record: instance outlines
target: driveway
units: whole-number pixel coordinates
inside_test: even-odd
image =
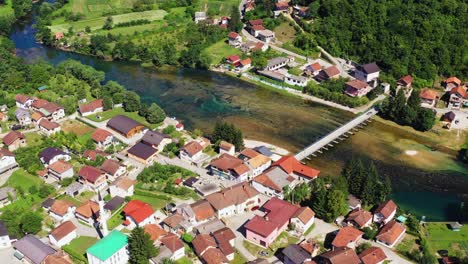
[[[77,235],[80,236],[97,237],[97,238],[99,237],[97,232],[96,229],[95,229],[91,227],[80,223],[77,219],[73,217],[70,221],[77,227]]]
[[[1,263],[12,264],[21,264],[24,262],[22,262],[15,257],[13,255],[15,251],[13,248],[13,247],[5,249],[0,249],[0,257]]]

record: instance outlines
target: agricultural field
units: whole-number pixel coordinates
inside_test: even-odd
[[[427,237],[426,237],[431,249],[435,252],[442,250],[448,250],[450,255],[454,255],[460,257],[468,257],[468,226],[464,225],[459,231],[453,231],[448,227],[447,223],[428,223],[426,229],[427,233]]]
[[[74,22],[68,22],[60,24],[57,24],[53,22],[50,28],[52,32],[67,32],[70,27],[73,27],[74,31],[84,31],[86,27],[90,27],[91,31],[101,30],[108,16],[101,16],[99,17],[81,20]],[[114,24],[122,23],[140,19],[145,19],[150,21],[161,20],[164,18],[167,12],[163,10],[149,10],[151,11],[135,12],[111,16]]]
[[[222,16],[226,16],[230,15],[232,8],[232,6],[238,7],[240,0],[200,0],[198,2],[196,10],[199,11],[203,11],[207,12],[207,15],[211,16],[215,16],[217,15]]]
[[[292,26],[289,24],[293,22],[285,21],[278,26],[274,29],[275,35],[277,40],[282,43],[290,42],[294,41],[294,40],[296,36],[296,31],[293,26]]]
[[[223,40],[218,42],[205,49],[205,53],[209,55],[211,59],[211,63],[216,64],[220,63],[223,60],[228,56],[231,55],[237,55],[241,56],[243,54],[240,50],[230,46],[226,43],[226,39]]]

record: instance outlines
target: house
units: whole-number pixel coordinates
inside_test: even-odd
[[[289,63],[289,58],[283,57],[278,57],[268,60],[267,65],[264,69],[265,70],[270,71],[274,71],[284,67]]]
[[[309,182],[309,181],[317,178],[320,173],[320,171],[307,166],[298,161],[294,156],[284,156],[279,160],[272,164],[272,167],[278,167],[291,176],[300,180],[301,181]]]
[[[122,197],[132,196],[134,191],[134,184],[137,182],[128,177],[118,177],[110,186],[110,193],[111,197],[119,196]]]
[[[449,95],[450,95],[449,102],[449,107],[457,109],[462,108],[460,107],[468,105],[468,94],[463,87],[459,86],[460,87],[455,87],[450,90]]]
[[[184,126],[183,123],[179,123],[181,122],[177,123],[175,127],[177,129],[175,130],[179,132],[184,130]]]
[[[377,65],[376,63],[371,63],[363,65],[358,65],[355,70],[355,78],[361,81],[368,83],[371,87],[375,88],[377,85],[377,80],[379,77],[380,73],[380,69]]]
[[[0,122],[4,122],[8,121],[9,118],[7,114],[3,112],[0,112]]]
[[[57,161],[49,165],[47,169],[48,171],[48,175],[52,176],[59,181],[65,178],[68,178],[73,177],[74,173],[72,165],[62,160],[57,160]]]
[[[200,12],[195,12],[195,15],[194,20],[197,25],[199,23],[197,22],[203,21],[207,19],[206,12],[198,11]]]
[[[61,106],[55,103],[49,102],[41,108],[38,111],[45,115],[43,116],[45,117],[51,121],[56,121],[64,117],[65,117],[65,112],[64,107]]]
[[[259,153],[254,150],[250,148],[246,148],[240,152],[238,156],[238,158],[244,161],[247,161],[260,155],[260,153]]]
[[[397,222],[393,220],[383,226],[383,227],[379,232],[376,237],[376,242],[386,246],[392,248],[398,243],[401,241],[404,236],[406,231],[406,227],[401,223]]]
[[[45,118],[41,118],[38,124],[39,129],[45,134],[45,135],[50,136],[61,131],[61,128],[59,124],[55,122],[49,120]]]
[[[385,202],[381,204],[380,204],[374,212],[374,215],[373,220],[375,223],[382,224],[386,224],[393,219],[395,215],[397,210],[397,205],[392,201],[394,200],[389,200]]]
[[[275,33],[273,31],[266,29],[264,29],[257,32],[257,38],[262,41],[266,43],[268,43],[272,41],[275,37]]]
[[[174,234],[170,233],[165,235],[160,239],[161,245],[159,254],[157,258],[161,260],[165,258],[167,258],[173,261],[177,261],[185,256],[185,248],[183,243],[179,237]]]
[[[290,221],[294,225],[295,229],[296,230],[301,233],[305,233],[313,224],[315,219],[315,212],[311,209],[308,207],[301,207],[296,211],[295,215],[293,215]]]
[[[234,67],[236,67],[240,61],[241,60],[239,56],[240,55],[230,55],[226,57],[226,63]]]
[[[259,175],[269,168],[272,163],[271,159],[268,157],[261,154],[256,155],[256,156],[251,158],[246,161],[247,166],[249,167],[251,172],[250,175],[249,180]]]
[[[82,116],[87,116],[101,112],[103,112],[104,109],[103,104],[103,99],[97,99],[85,104],[79,105],[79,111]]]
[[[286,264],[302,264],[306,262],[307,261],[311,261],[312,258],[310,254],[299,245],[295,244],[291,244],[282,250],[282,252],[284,256],[283,263]]]
[[[304,72],[307,76],[311,76],[313,77],[318,75],[321,70],[321,66],[319,62],[315,62],[315,63],[309,65],[308,64],[304,70]]]
[[[135,145],[129,149],[128,148],[127,155],[130,157],[144,164],[149,164],[156,155],[158,150],[146,144],[140,142]]]
[[[291,74],[286,74],[284,79],[285,83],[290,84],[288,85],[293,85],[301,87],[306,87],[308,83],[308,79],[307,78],[303,76],[299,76]]]
[[[244,13],[251,11],[255,9],[255,1],[253,0],[247,0],[244,6]]]
[[[263,247],[269,247],[270,244],[274,242],[279,235],[288,228],[288,224],[292,223],[291,220],[298,217],[304,209],[296,205],[294,205],[286,201],[273,197],[263,205],[263,208],[266,213],[263,217],[256,215],[244,225],[246,232],[246,239]],[[307,226],[311,226],[315,218],[310,217],[308,223],[304,223],[302,227]],[[307,218],[305,214],[303,218],[302,215],[299,220],[306,220]]]
[[[10,248],[13,242],[17,240],[15,239],[10,238],[10,236],[6,227],[4,223],[2,222],[0,222],[0,249],[3,249]]]
[[[346,247],[354,249],[362,238],[363,234],[364,233],[355,228],[350,226],[347,226],[340,229],[333,240],[332,243],[333,250],[337,249],[338,248]]]
[[[445,123],[445,127],[449,129],[450,129],[452,123],[455,119],[456,118],[456,114],[453,111],[447,112],[441,116],[441,121]]]
[[[278,1],[280,2],[275,3],[275,7],[273,13],[275,18],[279,16],[281,14],[288,14],[289,12],[289,6],[288,2],[284,2]]]
[[[95,161],[98,157],[99,156],[103,158],[105,158],[109,156],[109,154],[103,151],[97,149],[95,150],[88,150],[90,149],[83,151],[83,157],[91,161]]]
[[[302,6],[296,5],[294,6],[293,7],[293,15],[301,18],[305,18],[309,16],[309,7],[305,6]]]
[[[353,210],[361,208],[361,200],[354,196],[355,195],[349,194],[347,198],[348,208],[351,210]]]
[[[150,130],[148,130],[144,135],[141,140],[141,143],[145,144],[152,147],[156,149],[160,152],[164,149],[165,146],[172,142],[172,139],[168,135],[154,131]]]
[[[346,82],[346,87],[345,94],[352,97],[361,97],[366,95],[371,89],[371,87],[366,83],[360,80],[356,79]]]
[[[124,203],[125,203],[125,199],[123,197],[117,196],[115,196],[109,200],[104,206],[104,209],[107,214],[108,212],[108,215],[111,215],[116,212],[117,209],[121,208]]]
[[[55,254],[57,252],[53,248],[46,244],[36,237],[30,234],[28,234],[14,244],[15,251],[14,256],[19,259],[27,263],[36,264],[42,264],[47,256]]]
[[[232,144],[223,140],[219,144],[219,154],[223,154],[226,153],[233,156],[234,154],[235,156],[235,146]]]
[[[100,170],[106,173],[107,179],[113,181],[117,178],[124,175],[126,172],[126,166],[122,165],[118,162],[114,160],[108,159],[106,159],[102,164],[100,167]]]
[[[150,239],[153,241],[154,241],[155,246],[158,245],[159,245],[160,241],[161,238],[169,233],[162,228],[157,224],[148,224],[144,226],[144,232],[150,235]]]
[[[49,210],[54,203],[55,201],[55,199],[51,198],[47,198],[46,200],[41,203],[41,207],[47,211]]]
[[[33,124],[37,127],[38,126],[41,119],[44,118],[44,114],[40,113],[42,112],[35,111],[31,116]]]
[[[18,165],[16,161],[15,156],[13,153],[5,149],[0,149],[0,174],[4,173],[17,167],[18,167]]]
[[[370,247],[359,254],[359,258],[360,258],[363,264],[382,264],[387,258],[386,254],[384,252],[381,248],[377,247]]]
[[[59,160],[67,161],[71,160],[71,156],[58,148],[48,147],[42,151],[38,154],[40,161],[46,166],[47,166]]]
[[[402,89],[404,89],[405,93],[405,94],[408,98],[412,91],[412,86],[413,78],[411,75],[407,75],[402,77],[397,81],[397,90]]]
[[[331,66],[324,69],[320,72],[318,77],[321,77],[318,79],[323,80],[336,79],[340,77],[340,70],[335,66]]]
[[[99,204],[93,201],[89,200],[75,209],[75,215],[77,219],[82,221],[91,226],[97,221],[99,217],[100,209]]]
[[[256,51],[260,51],[264,52],[268,49],[268,45],[261,42],[249,41],[245,42],[240,45],[240,50],[245,53],[255,52]]]
[[[266,29],[263,24],[263,20],[259,19],[255,20],[250,20],[248,26],[250,32],[254,37],[258,37],[259,33],[264,30]]]
[[[64,38],[65,36],[63,32],[55,32],[54,36],[55,40],[60,40]]]
[[[233,247],[234,243],[235,235],[229,228],[224,228],[224,229],[217,231],[212,235],[208,234],[200,234],[196,236],[192,243],[196,253],[204,263],[216,264],[217,263],[228,263],[234,259],[234,253],[235,251]]]
[[[91,191],[97,192],[102,191],[108,187],[106,179],[106,175],[105,172],[104,172],[99,169],[92,166],[86,165],[82,167],[78,173],[79,181],[83,183],[86,188]]]
[[[197,166],[201,165],[204,161],[208,159],[209,157],[207,154],[203,153],[203,149],[204,149],[200,143],[196,141],[191,141],[185,145],[180,149],[179,156],[180,159],[189,163],[194,164]]]
[[[2,140],[3,144],[7,147],[9,151],[14,151],[21,147],[27,146],[26,145],[26,139],[24,134],[20,132],[16,131],[11,131],[5,135]]]
[[[15,95],[16,106],[19,108],[27,109],[30,108],[31,105],[34,99],[35,98],[22,94],[19,94]]]
[[[238,65],[237,70],[239,70],[241,72],[246,72],[251,66],[252,60],[250,58],[246,58],[246,59],[241,60]]]
[[[356,227],[360,229],[364,228],[365,227],[369,227],[372,223],[373,216],[370,212],[360,208],[358,208],[350,212],[345,220],[347,224],[347,225]]]
[[[236,32],[230,32],[228,35],[228,41],[229,45],[234,47],[237,48],[242,44],[242,37]]]
[[[296,179],[278,167],[274,167],[269,169],[252,180],[252,186],[259,192],[271,197],[276,197],[280,199],[284,199],[283,191],[286,185],[291,189],[295,187],[297,183]]]
[[[143,131],[145,128],[143,125],[132,119],[123,115],[119,115],[110,119],[107,123],[107,127],[108,127],[127,138],[129,138]]]
[[[67,253],[62,250],[60,250],[55,253],[56,254],[49,255],[45,258],[43,264],[73,264],[73,260],[72,259]]]
[[[210,203],[206,200],[200,200],[196,202],[191,204],[190,205],[191,210],[193,213],[193,217],[195,221],[193,221],[197,224],[199,224],[204,223],[216,217],[215,211],[214,210]],[[182,210],[181,209],[182,213],[187,212],[187,210]]]
[[[72,219],[75,212],[76,208],[72,203],[64,200],[55,200],[49,210],[49,215],[53,218],[58,222],[68,221],[68,220]]]
[[[114,140],[114,138],[112,134],[108,131],[104,129],[98,128],[91,134],[91,139],[96,143],[98,148],[105,148],[113,144]]]
[[[240,182],[247,180],[250,172],[250,168],[241,160],[229,154],[224,153],[210,163],[210,174],[222,178],[235,181]]]
[[[75,225],[70,221],[66,221],[61,224],[51,231],[49,235],[49,240],[51,244],[59,248],[70,243],[71,241],[77,237],[76,229],[77,229]]]
[[[358,256],[354,250],[349,248],[343,247],[344,248],[339,248],[332,251],[329,251],[322,254],[317,257],[317,263],[324,264],[362,264],[361,261]]]
[[[450,91],[454,88],[461,86],[461,82],[462,83],[460,79],[456,77],[453,76],[448,78],[443,82],[445,89],[445,91]]]
[[[156,220],[154,214],[154,212],[150,205],[146,203],[139,200],[132,200],[123,208],[123,212],[126,218],[123,224],[128,228],[141,227],[145,226],[147,224],[155,224]]]
[[[169,232],[180,234],[185,232],[188,231],[185,224],[185,219],[181,214],[177,213],[174,214],[164,219],[161,223],[163,229]]]
[[[439,95],[437,91],[426,88],[421,90],[420,95],[421,102],[421,106],[428,107],[434,107],[439,98]]]
[[[83,184],[79,182],[74,182],[65,188],[65,194],[71,197],[74,197],[80,194],[85,191],[85,188]]]
[[[247,183],[242,183],[224,189],[219,192],[214,193],[207,196],[205,198],[211,205],[215,210],[218,218],[227,217],[235,215],[240,214],[255,207],[260,205],[259,192],[252,187]]]
[[[30,107],[33,109],[31,110],[38,111],[45,106],[50,102],[44,99],[41,99],[37,98],[35,99],[34,99]]]
[[[211,220],[195,227],[194,228],[193,232],[196,234],[211,234],[217,231],[226,227],[225,223],[221,220],[217,218],[215,218]]]
[[[320,249],[320,245],[316,240],[312,239],[308,239],[303,241],[299,244],[301,248],[308,252],[311,257],[314,257],[319,253]]]
[[[29,110],[22,108],[18,108],[15,112],[15,116],[18,121],[20,125],[27,125],[31,124],[31,116]]]
[[[126,235],[116,230],[114,230],[86,250],[87,259],[89,264],[127,264],[129,257],[127,247],[128,243],[128,239]]]

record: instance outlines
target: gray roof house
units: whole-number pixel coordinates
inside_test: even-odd
[[[21,260],[21,259],[26,258],[30,263],[37,264],[41,264],[45,259],[49,255],[55,254],[56,252],[53,248],[47,245],[40,240],[34,236],[29,234],[19,240],[13,245],[16,250],[15,257]]]
[[[273,153],[270,149],[265,146],[258,146],[252,149],[256,150],[255,151],[265,156],[270,157],[274,154]]]
[[[82,183],[78,182],[75,182],[71,184],[66,188],[65,193],[69,196],[73,197],[83,192],[84,190],[84,185]]]
[[[299,245],[295,244],[290,244],[292,245],[287,246],[282,252],[284,256],[284,262],[286,263],[297,264],[301,264],[305,262],[307,260],[311,260],[311,255],[301,247]]]
[[[30,124],[31,122],[31,116],[29,110],[21,108],[18,108],[15,112],[15,116],[19,123],[22,125]]]
[[[170,136],[167,135],[156,131],[148,130],[144,135],[141,140],[141,142],[145,144],[153,147],[156,148],[166,139],[170,139]]]
[[[38,155],[40,159],[43,164],[49,164],[51,160],[55,158],[57,156],[63,155],[64,156],[69,156],[68,154],[61,150],[57,148],[48,147],[39,153]]]

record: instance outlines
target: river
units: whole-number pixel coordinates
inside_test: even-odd
[[[283,95],[272,90],[261,88],[232,77],[208,71],[176,68],[146,69],[136,63],[115,61],[110,62],[87,56],[65,52],[40,45],[34,41],[34,30],[30,24],[15,26],[11,36],[16,45],[18,55],[30,62],[40,59],[55,64],[70,58],[92,66],[106,73],[106,80],[114,80],[139,94],[144,102],[156,102],[162,106],[168,114],[182,120],[187,128],[199,128],[206,132],[210,131],[217,120],[226,120],[241,128],[246,137],[268,142],[296,151],[331,131],[353,117],[350,113],[313,103],[308,103],[298,98]],[[456,194],[468,193],[468,167],[456,161],[454,154],[433,151],[430,142],[425,142],[412,134],[378,122],[374,122],[344,142],[308,162],[310,166],[320,169],[323,175],[338,175],[344,163],[352,156],[357,155],[368,161],[372,160],[377,166],[380,172],[391,177],[393,189],[392,197],[402,207],[419,216],[426,216],[429,221],[456,220],[456,209],[460,203]],[[417,150],[418,154],[414,156],[404,154],[407,149]]]

